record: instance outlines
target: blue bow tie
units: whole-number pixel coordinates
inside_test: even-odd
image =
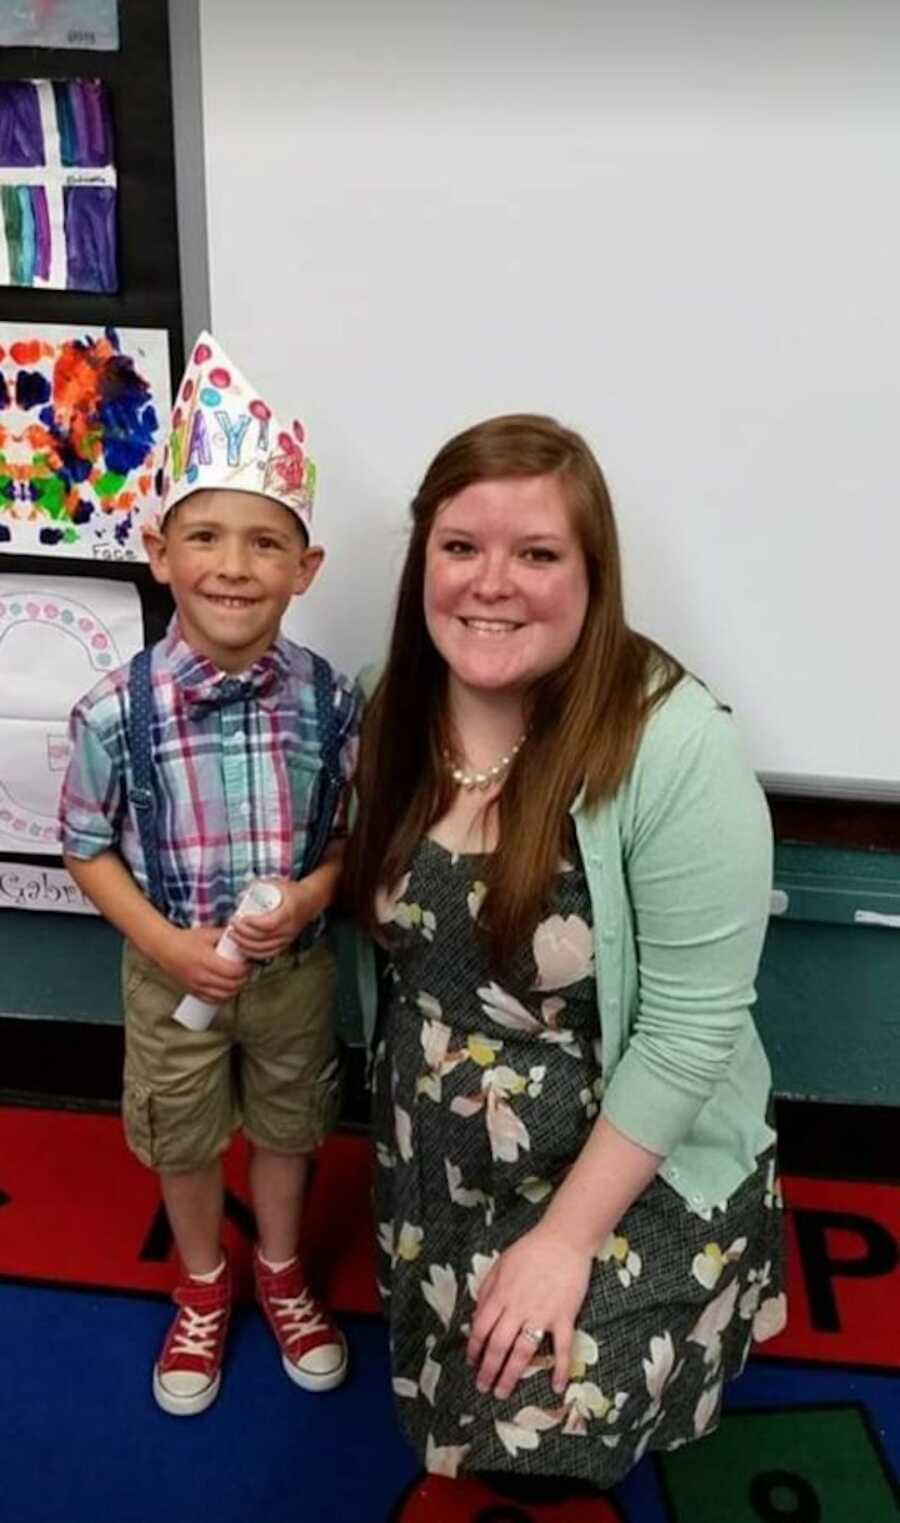
[[[267,663],[258,670],[253,669],[248,673],[240,677],[221,675],[192,686],[186,685],[182,690],[184,698],[196,715],[217,710],[239,703],[255,701],[266,696],[272,689],[277,679],[277,672]]]

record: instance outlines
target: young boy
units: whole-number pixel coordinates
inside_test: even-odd
[[[123,1110],[127,1143],[157,1173],[184,1273],[173,1297],[178,1308],[152,1375],[155,1399],[173,1416],[201,1413],[217,1396],[231,1301],[230,1274],[221,1247],[223,1187],[220,1157],[240,1122],[250,1142],[250,1186],[260,1235],[253,1259],[257,1294],[290,1378],[309,1391],[328,1390],[343,1381],[348,1363],[344,1337],[305,1283],[296,1251],[309,1158],[338,1116],[339,1070],[332,1016],[335,963],[322,937],[322,915],[336,887],[357,738],[358,702],[353,686],[279,631],[291,598],[308,590],[324,556],[308,539],[316,471],[304,451],[302,425],[286,430],[211,337],[203,333],[193,351],[173,412],[163,470],[160,526],[145,536],[153,575],[171,588],[177,611],[165,638],[151,650],[149,683],[141,700],[127,666],[103,678],[74,708],[71,723],[73,751],[60,802],[64,860],[75,881],[126,938],[123,965],[126,1047]],[[214,950],[244,888],[254,877],[275,881],[284,895],[278,908],[231,925],[246,962],[229,961]],[[219,1008],[208,1030],[188,1030],[171,1017],[186,991]],[[329,789],[321,696],[324,669],[337,777]],[[338,804],[318,862],[309,861],[310,840],[323,837],[322,801],[327,792]],[[149,796],[156,802],[151,831],[139,818]],[[151,742],[147,763],[138,760],[147,733]]]

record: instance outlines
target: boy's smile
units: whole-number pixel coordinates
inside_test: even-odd
[[[267,650],[277,636],[283,615],[293,596],[307,590],[324,558],[320,548],[306,546],[303,528],[286,507],[255,493],[219,489],[198,491],[177,505],[160,531],[145,535],[154,577],[171,588],[183,636],[193,649],[227,672],[242,672]]]

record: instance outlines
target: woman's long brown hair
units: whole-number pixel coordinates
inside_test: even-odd
[[[628,770],[648,713],[684,675],[680,663],[625,623],[618,538],[608,490],[598,463],[582,437],[548,417],[516,413],[481,422],[447,442],[430,465],[412,505],[412,534],[400,583],[388,660],[365,714],[357,779],[359,812],[348,845],[343,878],[343,901],[366,929],[376,932],[375,889],[395,884],[408,867],[421,839],[449,808],[455,791],[442,758],[451,740],[446,702],[446,668],[427,631],[423,601],[426,546],[437,511],[466,487],[478,481],[553,475],[560,481],[586,561],[589,589],[587,613],[577,644],[564,664],[537,681],[529,696],[528,739],[513,763],[497,801],[499,844],[485,866],[487,892],[478,918],[499,969],[527,942],[550,901],[561,856],[568,847],[569,808],[583,784],[591,806],[612,795]]]

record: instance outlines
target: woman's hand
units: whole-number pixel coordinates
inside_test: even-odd
[[[662,1158],[630,1140],[601,1114],[594,1124],[576,1160],[554,1192],[539,1223],[510,1246],[495,1263],[481,1284],[467,1352],[470,1365],[477,1368],[477,1389],[507,1398],[540,1347],[523,1333],[525,1327],[536,1329],[553,1338],[553,1388],[559,1395],[564,1391],[569,1373],[574,1324],[586,1296],[593,1260],[619,1221],[656,1174]]]
[[[564,1391],[568,1377],[575,1320],[584,1302],[591,1273],[592,1254],[541,1223],[505,1250],[482,1281],[467,1349],[467,1360],[476,1372],[476,1387],[483,1394],[492,1390],[497,1398],[508,1398],[528,1365],[533,1362],[541,1347],[523,1333],[525,1327],[541,1330],[552,1339],[554,1361],[552,1386],[559,1395]]]

